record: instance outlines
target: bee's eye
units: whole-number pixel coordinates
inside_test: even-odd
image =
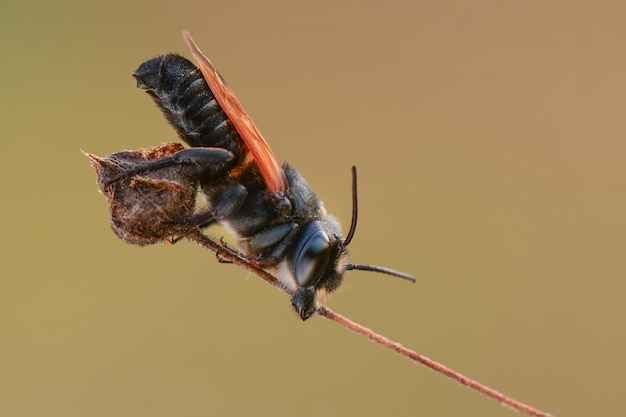
[[[330,240],[327,234],[322,231],[317,231],[308,238],[297,257],[295,268],[295,278],[298,286],[305,287],[314,285],[317,280],[325,269],[329,261],[330,255]]]

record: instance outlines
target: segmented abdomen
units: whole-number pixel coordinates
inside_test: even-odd
[[[161,109],[169,122],[175,127],[180,138],[193,147],[217,147],[229,150],[235,155],[234,165],[238,165],[238,160],[242,155],[243,142],[232,124],[217,102],[201,73],[193,63],[175,53],[154,58],[143,63],[133,74],[138,83],[138,87],[145,89]]]

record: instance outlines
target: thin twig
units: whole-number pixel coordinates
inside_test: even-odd
[[[413,361],[425,366],[434,371],[491,399],[496,401],[502,405],[527,415],[539,417],[552,417],[549,413],[542,411],[513,399],[470,378],[399,344],[333,311],[327,307],[322,307],[317,310],[317,314],[351,330]],[[206,248],[215,252],[223,260],[234,263],[260,277],[268,283],[280,289],[288,294],[292,293],[269,273],[240,256],[237,252],[222,244],[217,243],[199,231],[189,233],[185,237],[200,244]]]

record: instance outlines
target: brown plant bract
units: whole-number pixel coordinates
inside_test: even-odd
[[[122,151],[106,157],[100,157],[86,153],[97,173],[99,189],[108,200],[111,226],[116,235],[123,240],[135,245],[144,246],[183,236],[191,228],[182,226],[177,220],[187,218],[193,215],[195,210],[198,182],[184,167],[174,166],[153,171],[147,171],[133,177],[121,179],[109,185],[110,180],[129,170],[140,167],[150,161],[169,156],[184,148],[180,143],[169,143],[159,147],[134,151]]]

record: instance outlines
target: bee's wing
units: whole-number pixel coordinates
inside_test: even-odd
[[[259,130],[244,109],[233,93],[227,86],[220,74],[210,61],[197,46],[187,31],[183,31],[183,36],[190,49],[195,60],[216,100],[232,123],[243,140],[258,168],[270,193],[286,192],[287,183],[283,169]]]

